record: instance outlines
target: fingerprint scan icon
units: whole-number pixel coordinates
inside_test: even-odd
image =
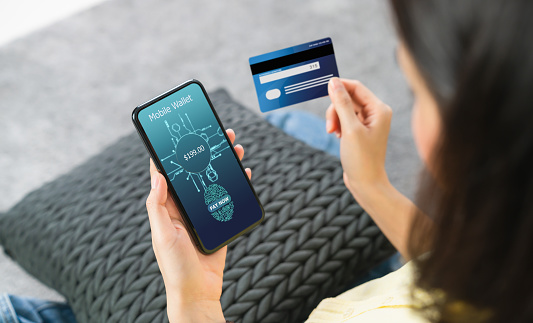
[[[217,184],[211,184],[205,189],[204,193],[204,197],[205,203],[209,211],[213,217],[217,220],[221,222],[226,222],[232,219],[232,216],[234,212],[234,205],[228,192],[221,186]]]

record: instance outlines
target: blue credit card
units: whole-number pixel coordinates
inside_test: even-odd
[[[331,78],[339,76],[331,38],[326,38],[249,58],[249,61],[261,111],[266,112],[328,95],[327,84]]]

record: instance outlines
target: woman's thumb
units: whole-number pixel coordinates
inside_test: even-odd
[[[335,77],[329,81],[328,88],[329,95],[335,109],[339,118],[341,125],[341,130],[356,126],[360,122],[356,115],[355,110],[355,104],[346,89],[342,82],[339,78]]]
[[[167,197],[167,185],[164,176],[159,173],[151,161],[151,190],[146,202],[152,234],[157,234],[158,236],[171,234],[174,229],[165,204]]]

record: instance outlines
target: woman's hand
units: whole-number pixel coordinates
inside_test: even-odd
[[[410,229],[414,216],[419,216],[422,212],[415,212],[416,206],[408,199],[394,188],[389,181],[385,169],[385,156],[392,115],[392,109],[382,102],[368,89],[358,81],[344,80],[333,78],[328,85],[329,95],[332,102],[326,113],[326,126],[329,133],[335,132],[340,139],[340,153],[344,174],[344,182],[355,198],[374,220],[381,230],[406,260],[411,259],[408,250],[408,240]]]
[[[340,139],[340,155],[344,173],[344,183],[361,205],[369,203],[373,189],[379,186],[388,185],[389,181],[385,169],[385,156],[392,115],[392,109],[382,102],[368,89],[359,81],[331,78],[328,87],[329,95],[332,103],[326,112],[326,130],[330,133],[335,132]]]
[[[152,160],[150,160],[151,184],[152,188],[146,202],[152,234],[153,247],[165,285],[167,297],[167,311],[170,322],[225,322],[220,302],[222,290],[222,283],[227,247],[225,247],[210,255],[205,255],[198,251],[191,239],[184,225],[183,219],[174,202],[168,193],[165,178],[157,170]],[[235,145],[235,151],[241,160],[245,151],[241,145]],[[228,129],[227,134],[232,144],[236,138],[233,130]],[[251,170],[247,168],[246,173],[251,178]]]

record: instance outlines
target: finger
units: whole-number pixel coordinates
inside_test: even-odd
[[[231,129],[227,129],[226,132],[227,135],[232,145],[234,143],[235,139],[236,136],[234,131]]]
[[[167,199],[167,185],[164,176],[159,173],[151,159],[151,170],[155,170],[151,173],[152,179],[152,188],[146,202],[152,236],[153,248],[159,263],[165,258],[165,253],[170,247],[177,248],[183,253],[191,255],[195,254],[195,249],[183,224],[180,219],[171,219],[166,207]],[[185,255],[184,258],[188,259],[192,256]]]
[[[373,120],[369,119],[372,115],[388,116],[388,118],[379,117],[374,119],[377,122],[389,120],[392,115],[392,111],[389,106],[385,104],[369,89],[362,83],[356,80],[341,80],[355,102],[357,107],[358,104],[362,107],[361,111],[357,111],[359,119],[363,125],[367,125]]]
[[[330,98],[338,116],[340,122],[341,128],[341,132],[345,132],[345,129],[351,129],[356,126],[361,124],[359,119],[356,114],[356,105],[347,91],[340,79],[334,76],[329,82],[328,86],[328,90]]]
[[[152,159],[151,157],[150,160],[150,171],[151,177],[154,172],[158,172],[157,168],[154,163]]]
[[[342,82],[348,92],[354,101],[361,106],[366,106],[373,103],[380,102],[379,98],[376,97],[374,93],[367,88],[364,84],[357,80],[353,80],[341,79]]]
[[[251,179],[252,175],[252,172],[250,168],[246,168],[245,171],[249,179]]]
[[[172,198],[167,198],[165,205],[169,214],[169,215],[172,220],[176,219],[175,220],[183,221],[181,214],[174,201]]]
[[[166,236],[172,233],[172,228],[171,221],[166,208],[165,205],[167,198],[167,186],[164,178],[157,170],[151,159],[150,161],[151,167],[151,184],[152,188],[146,202],[146,205],[149,217],[150,225],[153,233],[157,236]]]
[[[242,159],[244,155],[244,149],[240,144],[236,144],[238,145],[234,146],[235,151],[239,159],[239,160],[243,160]]]
[[[336,132],[340,130],[340,122],[336,111],[332,103],[330,105],[326,111],[326,131],[329,133]]]

